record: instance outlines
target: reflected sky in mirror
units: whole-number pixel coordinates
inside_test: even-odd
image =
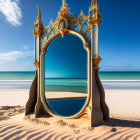
[[[52,42],[48,47],[47,52],[45,58],[45,77],[48,78],[87,78],[87,53],[83,47],[83,43],[79,37],[70,34],[66,34],[64,37],[60,36],[53,41]]]

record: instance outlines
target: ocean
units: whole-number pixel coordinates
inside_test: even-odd
[[[103,85],[105,89],[140,89],[140,72],[99,72],[99,75]],[[35,74],[34,72],[0,72],[0,89],[29,89],[34,78]],[[86,93],[87,91],[87,79],[65,78],[62,79],[58,78],[46,78],[45,81],[45,90],[48,91],[66,91],[77,92]]]

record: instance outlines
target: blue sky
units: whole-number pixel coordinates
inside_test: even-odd
[[[38,4],[41,10],[43,23],[47,26],[51,18],[55,20],[58,12],[61,5],[61,0],[0,0],[0,71],[32,71],[36,69],[33,64],[34,58],[34,36],[32,35],[34,22],[37,16],[37,9],[36,7]],[[140,54],[139,56],[140,48],[140,20],[139,16],[140,12],[140,0],[99,0],[98,1],[102,16],[102,22],[99,29],[99,54],[103,59],[100,65],[102,71],[140,71]],[[74,15],[78,16],[82,9],[87,16],[88,13],[88,9],[91,3],[91,0],[67,0],[70,10]]]

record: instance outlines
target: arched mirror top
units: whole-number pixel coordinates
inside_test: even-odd
[[[67,29],[68,30],[73,31],[79,33],[84,38],[86,42],[90,44],[91,42],[91,28],[90,23],[92,16],[90,13],[93,11],[94,11],[98,8],[92,7],[95,5],[91,5],[90,12],[89,10],[89,15],[86,16],[83,12],[82,10],[80,14],[78,17],[77,17],[71,14],[71,12],[70,12],[66,2],[67,1],[63,0],[62,5],[58,14],[58,16],[55,22],[52,21],[52,18],[48,26],[44,26],[40,35],[41,43],[42,48],[46,42],[54,36],[59,33],[63,36],[65,35]]]
[[[73,35],[80,39],[83,43],[83,47],[87,50],[89,49],[89,44],[84,37],[80,34],[74,31],[66,29],[62,30],[65,32],[65,36],[66,34],[70,34]],[[61,32],[59,32],[57,33],[49,39],[46,41],[45,41],[41,50],[41,55],[44,55],[45,54],[50,43],[54,40],[60,36],[61,36]]]

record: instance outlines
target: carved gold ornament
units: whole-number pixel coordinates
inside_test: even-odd
[[[98,66],[100,62],[102,59],[102,58],[98,56],[99,57],[95,57],[91,58],[93,59],[92,63],[93,62],[94,69],[97,70],[99,69]]]
[[[89,24],[94,25],[99,24],[101,21],[101,16],[100,12],[99,7],[97,4],[97,0],[92,0],[91,7],[89,9]]]
[[[62,5],[58,14],[58,16],[55,22],[53,22],[52,18],[48,26],[46,27],[44,24],[44,28],[41,18],[41,13],[39,7],[38,10],[38,14],[36,22],[34,24],[34,35],[39,37],[39,45],[41,52],[43,52],[47,51],[47,49],[44,44],[48,43],[55,39],[55,37],[58,37],[58,35],[62,35],[63,38],[66,33],[69,33],[74,32],[72,33],[80,37],[83,36],[84,40],[84,48],[89,48],[91,44],[91,32],[93,25],[98,25],[101,21],[101,16],[100,12],[99,7],[97,4],[97,0],[92,0],[91,5],[89,9],[89,15],[87,16],[81,11],[80,15],[77,17],[71,14],[70,9],[69,9],[67,4],[65,0],[62,0]]]
[[[39,7],[38,9],[38,14],[36,22],[34,24],[34,33],[32,33],[36,36],[40,36],[42,34],[43,30],[43,24],[41,18],[41,13]]]
[[[42,47],[43,46],[45,42],[55,35],[59,32],[60,32],[63,37],[65,34],[65,29],[71,30],[76,32],[80,34],[85,38],[88,43],[90,43],[91,37],[91,29],[88,23],[90,19],[89,20],[90,15],[86,16],[85,15],[82,10],[80,14],[78,17],[77,17],[71,14],[67,5],[66,1],[64,0],[62,2],[62,7],[61,5],[60,12],[59,11],[58,16],[55,22],[54,22],[51,20],[48,26],[44,26],[43,31],[40,37],[42,43]]]

